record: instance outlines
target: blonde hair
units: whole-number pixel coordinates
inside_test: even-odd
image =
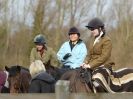
[[[33,78],[36,74],[39,74],[41,72],[46,71],[45,67],[42,61],[40,60],[34,60],[36,61],[32,62],[29,68],[30,73]]]

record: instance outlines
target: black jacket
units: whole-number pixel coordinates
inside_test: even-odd
[[[29,93],[49,93],[54,92],[54,88],[55,80],[52,76],[45,72],[41,72],[41,73],[37,75],[33,78],[32,78],[29,90]]]

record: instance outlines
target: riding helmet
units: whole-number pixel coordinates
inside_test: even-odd
[[[69,30],[68,35],[72,34],[76,34],[74,33],[78,34],[79,37],[80,35],[79,30],[75,27],[71,27],[73,28],[69,28],[71,29]]]
[[[42,34],[38,34],[40,35],[35,36],[34,41],[35,44],[46,44],[46,42],[45,38]]]
[[[98,18],[95,18],[91,20],[86,27],[89,29],[96,29],[100,27],[104,27],[104,23]]]

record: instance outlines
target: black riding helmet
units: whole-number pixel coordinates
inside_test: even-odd
[[[72,29],[71,27],[68,33],[68,35],[76,33],[76,35],[77,33],[79,37],[80,35],[79,31],[76,27],[72,27]]]
[[[40,35],[35,36],[34,41],[34,43],[39,45],[42,44],[40,45],[46,44],[46,42],[45,38],[42,34],[38,34]]]
[[[91,20],[88,24],[88,26],[86,26],[87,28],[91,30],[94,29],[98,29],[100,27],[104,28],[102,27],[104,27],[104,23],[98,18],[95,18]]]

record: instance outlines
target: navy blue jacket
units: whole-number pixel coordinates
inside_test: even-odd
[[[45,72],[41,72],[41,73],[37,75],[33,78],[32,77],[31,83],[29,89],[29,93],[50,93],[54,92],[54,88],[55,80],[51,75]]]

